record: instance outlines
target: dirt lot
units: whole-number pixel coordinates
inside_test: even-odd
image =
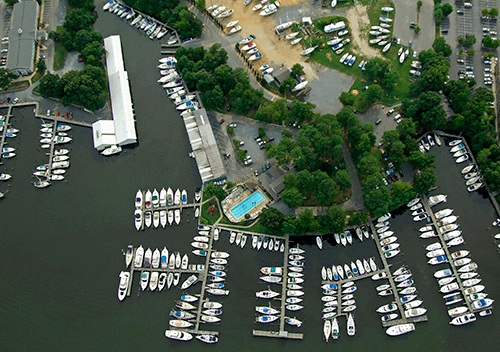
[[[238,25],[242,25],[242,30],[238,33],[245,37],[251,34],[257,36],[254,41],[262,54],[262,59],[256,62],[255,66],[259,67],[264,64],[268,64],[271,66],[285,64],[285,66],[291,67],[296,63],[301,63],[304,67],[308,80],[313,80],[316,76],[315,70],[306,61],[307,57],[300,56],[300,52],[304,50],[301,43],[293,46],[282,36],[279,38],[275,31],[274,27],[280,23],[278,16],[284,7],[298,4],[302,0],[280,0],[280,9],[273,15],[264,17],[259,15],[261,10],[253,11],[252,8],[260,2],[254,1],[247,5],[244,5],[244,1],[239,1],[229,0],[230,2],[223,3],[230,8],[234,9],[234,14],[220,21],[224,26],[231,21],[239,20]],[[211,5],[218,2],[221,4],[220,0],[208,0],[206,4],[207,9]],[[290,29],[284,33],[290,34]],[[281,19],[282,22],[286,22],[286,19]]]
[[[382,57],[380,52],[381,51],[369,46],[368,40],[367,36],[370,25],[369,18],[365,7],[360,2],[354,7],[349,8],[347,15],[351,31],[351,39],[352,41],[351,50],[357,54],[361,54],[368,58],[378,57]]]

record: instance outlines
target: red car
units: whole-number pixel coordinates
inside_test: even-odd
[[[225,119],[222,119],[219,121],[221,125],[223,123],[225,122]]]

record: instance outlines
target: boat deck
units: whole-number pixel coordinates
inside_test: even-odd
[[[286,235],[285,240],[284,260],[283,269],[283,278],[281,282],[282,287],[281,298],[274,298],[277,300],[281,300],[280,323],[280,327],[279,331],[253,330],[253,336],[268,337],[284,338],[293,339],[303,339],[303,334],[299,333],[291,333],[285,330],[286,302],[287,285],[288,275],[288,265],[289,243],[289,235]],[[271,235],[266,237],[272,237]]]
[[[440,233],[438,224],[436,219],[429,205],[428,197],[426,195],[422,195],[422,200],[424,207],[427,213],[431,218],[433,225],[434,225],[443,250],[445,251],[446,256],[448,259],[448,263],[459,286],[459,289],[464,299],[464,303],[466,304],[468,309],[470,313],[474,312],[472,308],[471,304],[467,298],[465,293],[465,289],[462,283],[462,280],[454,264],[450,254],[451,254],[446,242],[443,238],[442,234]]]

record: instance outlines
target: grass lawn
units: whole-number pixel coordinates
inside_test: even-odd
[[[38,69],[31,79],[31,84],[32,84],[38,81],[43,76],[44,72],[40,72]]]
[[[68,53],[64,46],[59,42],[55,42],[54,56],[53,71],[57,71],[63,68],[65,63],[66,58]]]
[[[200,222],[205,223],[203,224],[211,225],[215,223],[218,219],[220,216],[220,211],[217,202],[213,200],[203,204],[201,212]],[[216,209],[212,214],[208,209],[212,204]]]
[[[371,84],[374,82],[367,82],[363,70],[359,67],[359,63],[367,58],[358,55],[356,61],[352,67],[339,62],[339,59],[349,50],[352,43],[347,44],[344,51],[338,55],[325,43],[335,35],[326,33],[321,39],[317,38],[306,41],[315,44],[320,46],[311,55],[309,60],[319,63],[350,75],[356,78],[351,90],[357,90],[359,94],[354,107],[358,110],[365,108],[358,104],[363,100],[364,92],[363,87]],[[383,55],[390,63],[393,70],[397,73],[399,78],[393,92],[387,92],[380,102],[386,105],[392,105],[408,97],[410,93],[409,88],[411,81],[411,76],[408,74],[411,69],[412,54],[407,58],[403,64],[399,64],[399,58],[397,54],[399,46],[393,45],[389,51]],[[379,24],[378,18],[385,15],[380,9],[385,6],[394,6],[390,0],[379,0],[374,4],[369,0],[361,0],[367,7],[367,11],[370,22],[370,26]],[[347,22],[344,18],[327,17],[315,20],[316,24],[316,28],[323,28],[322,24],[328,19],[327,23],[329,23],[340,20]],[[395,10],[389,14],[394,19]],[[363,33],[369,31],[362,28],[359,30]]]
[[[12,82],[10,86],[7,89],[7,91],[12,90],[20,89],[29,87],[29,85],[30,85],[28,80],[23,80],[25,81]]]

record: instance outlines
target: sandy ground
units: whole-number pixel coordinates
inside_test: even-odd
[[[382,57],[380,50],[376,50],[375,48],[369,46],[367,35],[368,31],[367,29],[370,28],[369,18],[365,7],[360,2],[355,7],[351,7],[347,12],[347,18],[349,22],[351,33],[351,37],[352,43],[350,49],[357,54],[362,55],[368,58],[378,57]],[[363,33],[362,30],[366,30]]]
[[[295,63],[300,63],[304,68],[308,80],[316,78],[316,70],[309,64],[305,62],[307,58],[300,55],[300,53],[303,49],[301,43],[292,46],[289,41],[285,40],[283,35],[279,38],[274,29],[280,22],[278,16],[284,6],[297,4],[302,0],[281,0],[278,12],[273,15],[264,17],[259,15],[261,10],[253,11],[252,8],[260,2],[254,1],[245,6],[243,1],[225,0],[225,2],[220,2],[220,0],[207,0],[206,5],[207,9],[210,5],[217,3],[228,7],[234,9],[234,13],[230,16],[221,20],[221,22],[224,26],[231,21],[239,20],[238,25],[242,25],[242,29],[239,33],[241,36],[246,37],[251,34],[256,36],[255,42],[259,50],[262,54],[262,59],[258,60],[254,66],[258,68],[262,65],[267,64],[272,67],[284,65],[291,68]],[[284,34],[291,33],[289,28]],[[286,22],[286,19],[281,18],[281,22]]]

